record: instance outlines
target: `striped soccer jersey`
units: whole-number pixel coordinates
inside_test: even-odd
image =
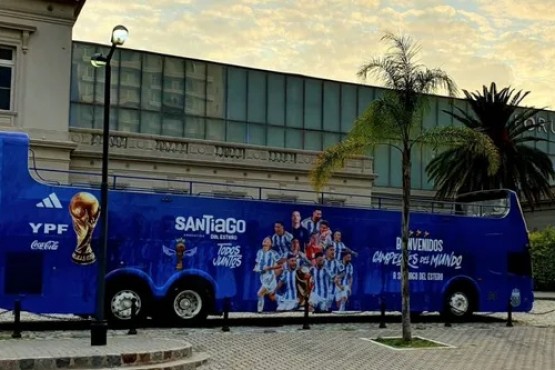
[[[285,288],[285,292],[283,296],[285,300],[297,300],[297,288],[295,282],[295,275],[296,275],[294,270],[284,270],[279,280],[284,284]]]

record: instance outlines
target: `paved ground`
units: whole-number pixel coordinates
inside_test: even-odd
[[[447,329],[440,323],[414,324],[414,335],[436,340],[449,344],[455,348],[402,351],[396,351],[363,339],[399,335],[401,331],[400,324],[388,324],[388,329],[379,329],[377,324],[344,324],[312,325],[311,330],[302,331],[298,325],[273,328],[245,327],[232,327],[230,333],[224,333],[219,329],[193,329],[139,330],[139,336],[145,340],[151,338],[154,347],[158,338],[181,339],[193,344],[193,350],[209,353],[210,361],[200,369],[310,369],[327,370],[370,369],[415,370],[419,369],[526,370],[550,370],[555,368],[555,300],[541,300],[536,302],[533,312],[525,314],[515,314],[515,327],[506,327],[505,322],[456,324]],[[89,332],[38,332],[23,334],[30,338],[88,338]],[[110,335],[121,337],[126,335],[126,331],[113,331]],[[29,341],[29,351],[33,351],[33,341]],[[491,316],[506,318],[505,314],[496,314]]]

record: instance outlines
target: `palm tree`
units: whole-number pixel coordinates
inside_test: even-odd
[[[501,159],[501,165],[496,173],[490,175],[487,170],[488,164],[487,158],[470,150],[465,145],[457,145],[441,153],[428,164],[426,170],[430,177],[436,183],[437,198],[448,198],[460,193],[485,189],[507,188],[515,191],[528,202],[530,208],[543,197],[552,198],[553,194],[550,185],[550,180],[555,178],[555,173],[551,160],[544,152],[530,145],[536,142],[549,140],[532,136],[527,130],[540,126],[541,122],[525,125],[526,120],[538,113],[540,109],[530,108],[518,108],[518,106],[529,93],[520,91],[513,95],[515,89],[505,88],[499,91],[494,82],[489,89],[484,85],[482,94],[478,91],[473,93],[463,90],[471,109],[469,113],[459,108],[454,112],[445,111],[468,128],[488,135],[497,148]]]
[[[490,165],[492,171],[496,170],[496,166],[494,146],[486,136],[475,131],[464,128],[447,127],[428,130],[423,130],[421,117],[427,98],[425,94],[433,92],[440,88],[445,88],[450,95],[456,94],[455,82],[441,69],[428,69],[414,60],[420,49],[407,37],[398,37],[387,32],[382,39],[392,43],[392,49],[382,58],[374,58],[359,70],[358,76],[365,78],[371,73],[377,74],[389,89],[381,98],[370,103],[366,110],[355,121],[352,129],[344,140],[320,153],[311,173],[311,178],[314,188],[319,191],[327,182],[334,171],[342,167],[345,159],[355,155],[361,155],[378,144],[387,144],[399,150],[402,155],[402,213],[401,224],[402,246],[401,278],[402,308],[402,335],[404,340],[408,341],[412,340],[410,316],[410,297],[408,273],[408,252],[411,170],[411,152],[413,147],[420,144],[430,144],[434,147],[441,143],[450,142],[468,142],[470,146],[491,158]]]

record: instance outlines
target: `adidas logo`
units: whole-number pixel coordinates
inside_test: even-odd
[[[62,206],[56,194],[55,193],[51,193],[48,197],[45,198],[40,202],[36,204],[36,207],[41,208],[57,208],[61,210]]]

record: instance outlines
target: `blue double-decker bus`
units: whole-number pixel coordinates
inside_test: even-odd
[[[276,312],[300,310],[307,300],[311,311],[331,312],[378,311],[382,302],[388,311],[400,311],[401,213],[393,200],[373,197],[358,207],[334,206],[303,202],[295,203],[256,199],[227,199],[199,194],[110,189],[106,285],[106,314],[110,320],[129,320],[131,313],[131,302],[135,300],[139,317],[162,317],[178,323],[204,320],[208,315],[221,313],[225,298],[230,298],[232,311],[253,312]],[[94,314],[100,240],[100,191],[92,187],[51,184],[36,178],[28,167],[29,137],[23,133],[1,132],[0,138],[0,307],[11,308],[16,299],[21,299],[25,311],[44,313]],[[414,204],[411,216],[409,250],[411,309],[416,312],[439,312],[465,318],[475,312],[505,312],[511,301],[515,311],[529,311],[533,304],[531,266],[526,225],[517,196],[512,191],[498,190],[467,194],[451,203]]]

